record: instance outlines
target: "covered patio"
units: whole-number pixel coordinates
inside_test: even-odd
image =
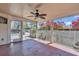
[[[79,25],[78,27],[79,19],[79,4],[75,3],[77,4],[70,3],[72,4],[66,3],[68,4],[61,3],[63,4],[59,3],[49,3],[51,4],[47,3],[3,3],[1,4],[0,5],[0,56],[75,56],[79,55],[79,43],[78,45],[79,41],[79,35],[78,37],[79,31],[78,31],[79,29]],[[71,24],[75,22],[78,24]],[[56,27],[53,26],[55,25]],[[76,18],[76,22],[75,20]],[[58,21],[55,21],[56,20]],[[60,24],[61,23],[63,24]]]

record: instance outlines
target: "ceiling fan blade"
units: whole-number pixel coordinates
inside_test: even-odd
[[[32,14],[36,14],[34,12],[30,12]]]
[[[42,19],[46,19],[46,18],[41,16],[40,18]]]
[[[39,14],[39,16],[47,16],[47,14]]]

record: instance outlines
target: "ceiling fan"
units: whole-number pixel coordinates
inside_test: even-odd
[[[37,10],[36,8],[35,13],[33,12],[29,12],[33,15],[32,16],[28,16],[28,17],[32,17],[44,19],[46,18],[44,17],[48,15],[46,14],[40,14],[38,8]]]
[[[29,12],[33,15],[29,16],[26,17],[34,17],[35,19],[39,18],[43,19],[47,19],[44,17],[48,15],[46,14],[40,14],[38,8],[43,4],[39,4],[35,7],[35,11],[33,11]]]

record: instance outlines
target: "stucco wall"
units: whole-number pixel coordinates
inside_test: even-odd
[[[10,24],[11,20],[23,20],[23,19],[12,16],[2,13],[0,13],[0,17],[1,16],[8,18],[8,24],[0,24],[0,45],[7,44],[11,42],[10,33]],[[14,41],[20,41],[21,39],[17,40]],[[4,40],[2,40],[3,37]]]
[[[9,40],[8,37],[8,24],[0,24],[0,45],[7,44]],[[6,18],[9,18],[8,15],[1,13],[0,12],[0,16],[2,16]],[[3,41],[2,39],[3,37]]]

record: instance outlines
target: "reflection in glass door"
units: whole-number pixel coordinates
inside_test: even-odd
[[[17,20],[13,20],[12,22],[11,20],[11,28],[10,26],[11,30],[11,42],[14,42],[21,41],[21,21]]]

